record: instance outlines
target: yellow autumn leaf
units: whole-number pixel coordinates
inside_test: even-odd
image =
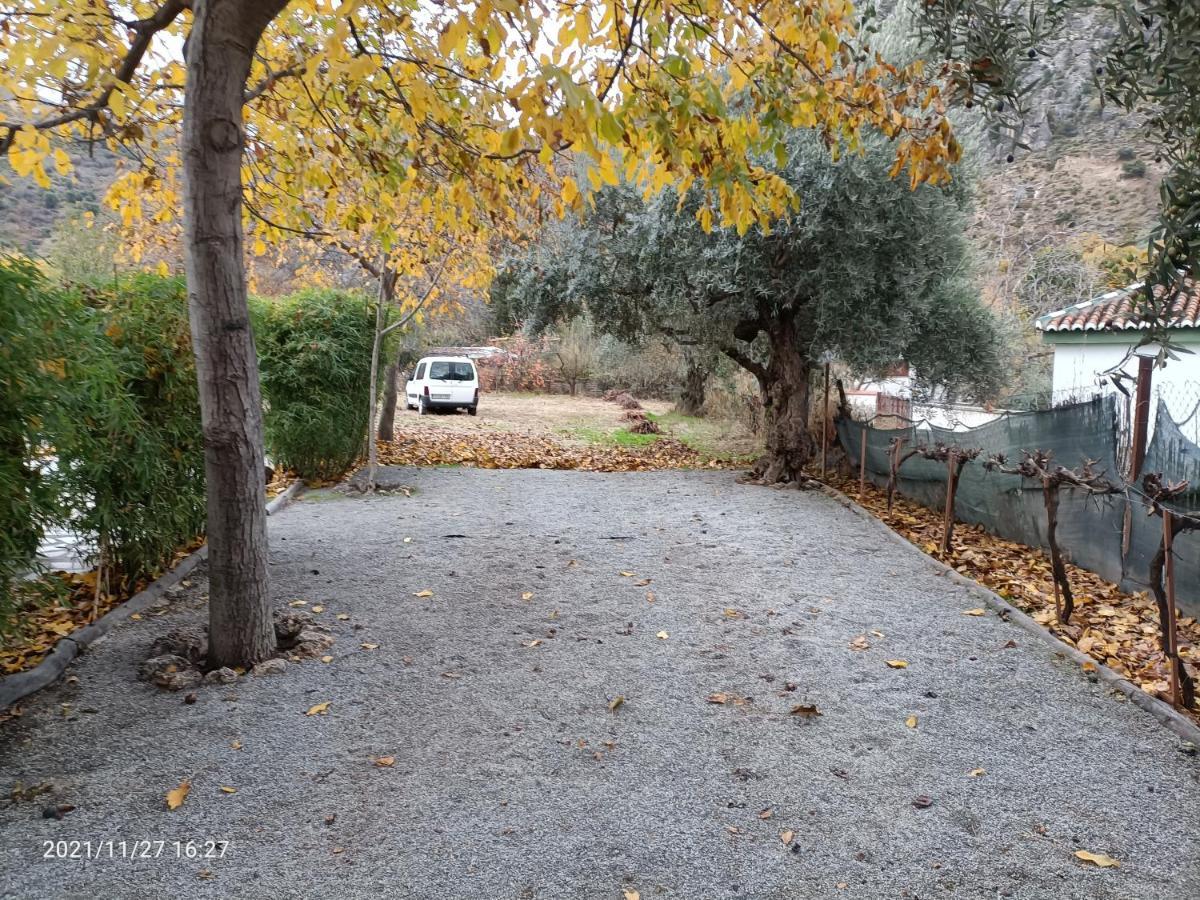
[[[630,571],[622,571],[618,574],[623,577],[632,577],[637,573]]]
[[[637,890],[631,889],[623,889],[623,900],[641,900],[641,895]]]
[[[311,607],[311,612],[316,613],[320,613],[324,611],[325,607],[321,605],[315,605]]]
[[[326,655],[321,657],[321,662],[327,664],[331,663],[334,658],[332,655]]]
[[[433,591],[429,589],[425,589],[415,593],[413,596],[420,598],[424,598],[433,596]]]
[[[661,640],[665,640],[669,638],[669,635],[667,631],[663,630],[664,631],[659,631],[656,635],[657,638]]]
[[[1104,854],[1093,853],[1085,850],[1079,850],[1074,853],[1076,858],[1103,868],[1116,868],[1120,866],[1120,862],[1113,858]]]
[[[326,702],[319,703],[309,708],[305,714],[307,716],[326,715],[332,701],[324,701]]]
[[[977,617],[986,615],[985,609],[981,608],[976,608],[968,610],[962,612],[963,616],[964,615]]]
[[[176,809],[182,805],[190,793],[190,781],[185,778],[178,787],[167,792],[166,797],[166,802],[168,809],[172,810]]]
[[[891,668],[896,669],[904,669],[908,667],[908,663],[906,660],[898,659],[891,660],[886,660],[886,665]]]
[[[918,725],[918,717],[914,715],[909,715],[905,721],[906,726],[911,729],[916,729]]]
[[[610,700],[607,705],[608,711],[614,711],[619,707],[625,703],[625,696],[618,695]]]
[[[220,791],[227,794],[233,794],[237,793],[237,789],[233,787],[229,786],[221,786]]]
[[[394,766],[395,762],[394,756],[382,756],[374,758],[373,762],[378,767],[390,768]]]
[[[521,598],[522,600],[527,601],[531,600],[534,596],[533,592],[526,591],[522,593]]]
[[[360,644],[361,649],[371,651],[378,649],[379,645],[375,643],[365,642]]]
[[[794,836],[794,832],[790,830],[786,830],[781,832],[779,836],[782,843],[786,844],[790,844],[792,841]]]
[[[977,768],[972,770],[967,773],[968,777],[974,778],[982,776],[986,774],[986,770],[983,768]]]

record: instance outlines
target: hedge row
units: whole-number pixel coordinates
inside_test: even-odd
[[[0,633],[12,622],[14,583],[32,570],[44,532],[55,527],[75,532],[93,547],[112,584],[148,576],[167,563],[178,548],[204,532],[205,492],[202,431],[183,279],[134,275],[101,285],[56,287],[28,261],[3,258],[0,262],[0,530]],[[326,291],[255,305],[266,412],[267,450],[273,460],[305,477],[327,477],[345,470],[360,454],[365,433],[372,322],[360,297]]]

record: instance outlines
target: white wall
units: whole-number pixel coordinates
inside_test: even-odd
[[[1136,339],[1131,335],[1130,343],[1115,343],[1104,340],[1054,343],[1053,378],[1053,397],[1056,405],[1072,399],[1085,400],[1097,394],[1114,392],[1111,382],[1099,383],[1099,375],[1120,363]],[[1170,360],[1164,368],[1154,370],[1152,377],[1152,401],[1156,403],[1158,396],[1164,400],[1173,419],[1182,420],[1190,414],[1200,398],[1200,336],[1185,331],[1177,334],[1180,343],[1194,352],[1180,354],[1178,360]],[[1135,378],[1138,368],[1137,358],[1129,358],[1121,369]],[[1184,430],[1193,440],[1200,432],[1200,420],[1194,419]],[[1130,380],[1125,386],[1132,393],[1134,384]]]

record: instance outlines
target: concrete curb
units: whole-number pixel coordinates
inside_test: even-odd
[[[1169,705],[1145,692],[1110,668],[1066,643],[998,595],[979,583],[961,574],[946,564],[924,553],[921,549],[893,530],[884,522],[839,491],[825,484],[814,482],[821,492],[861,518],[867,520],[890,539],[921,556],[931,568],[974,593],[990,608],[1004,614],[1005,618],[1041,640],[1053,649],[1081,666],[1085,662],[1095,664],[1097,677],[1111,687],[1121,693],[1177,736],[1200,747],[1200,728],[1187,717]]]
[[[6,709],[22,699],[49,685],[60,677],[72,660],[121,622],[154,604],[170,588],[182,581],[208,554],[208,546],[205,544],[179,562],[173,569],[149,585],[145,589],[109,611],[98,620],[59,640],[50,654],[32,669],[0,679],[0,710]],[[303,490],[303,482],[296,481],[266,505],[267,516],[274,515],[286,508]]]
[[[266,504],[266,512],[267,516],[272,516],[281,511],[293,502],[296,498],[304,489],[304,483],[298,479],[290,485],[282,492]]]

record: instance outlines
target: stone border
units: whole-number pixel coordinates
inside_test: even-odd
[[[58,679],[73,659],[130,616],[151,606],[169,590],[183,580],[208,554],[208,546],[205,544],[184,558],[171,570],[126,601],[110,610],[98,620],[59,640],[52,651],[34,668],[0,679],[0,710],[6,709]],[[275,515],[287,506],[303,489],[303,482],[296,481],[266,505],[267,516]]]
[[[1147,693],[1117,672],[1071,646],[985,586],[961,574],[945,563],[927,554],[880,519],[838,490],[822,483],[813,481],[820,491],[859,517],[867,520],[893,541],[918,554],[942,575],[965,587],[982,599],[987,606],[1004,614],[1007,620],[1036,636],[1055,650],[1078,664],[1091,663],[1096,667],[1096,675],[1109,686],[1123,694],[1136,705],[1153,716],[1158,722],[1179,737],[1200,747],[1200,728],[1189,718],[1161,700]]]

